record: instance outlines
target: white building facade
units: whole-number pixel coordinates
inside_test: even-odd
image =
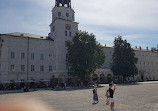
[[[67,77],[66,56],[66,42],[67,40],[71,40],[74,35],[78,32],[78,24],[75,20],[75,13],[73,9],[71,7],[71,1],[69,0],[56,0],[56,4],[54,8],[52,10],[52,22],[50,25],[50,32],[47,37],[38,35],[21,33],[17,33],[1,34],[0,37],[0,44],[1,42],[0,51],[0,82],[5,83],[5,82],[16,81],[28,81],[32,80],[36,81],[43,80],[49,80],[53,77],[58,78],[63,78],[63,83],[65,78]]]
[[[23,80],[24,81],[29,80],[33,80],[50,79],[53,74],[53,70],[55,69],[54,64],[54,51],[52,50],[54,46],[54,41],[51,39],[46,39],[46,37],[39,36],[35,35],[15,33],[10,33],[12,34],[7,34],[1,35],[0,39],[1,43],[1,48],[0,46],[1,51],[0,56],[0,81],[3,82],[15,81],[19,81]]]
[[[153,51],[146,49],[146,50],[141,48],[141,47],[139,48],[135,48],[134,50],[136,59],[137,57],[138,59],[138,61],[136,65],[138,69],[138,75],[133,78],[133,77],[126,78],[128,79],[126,80],[133,81],[145,81],[154,80],[158,80],[158,53],[157,51]],[[106,58],[104,64],[102,65],[102,69],[98,69],[96,73],[98,76],[99,78],[103,73],[106,78],[107,76],[107,74],[112,74],[111,76],[113,76],[112,72],[110,73],[108,70],[109,68],[110,70],[110,64],[112,61],[112,56],[114,52],[114,48],[112,46],[108,47],[110,46],[104,46],[104,50],[106,54]],[[107,71],[105,70],[106,69],[107,69]],[[104,70],[102,70],[103,68]]]

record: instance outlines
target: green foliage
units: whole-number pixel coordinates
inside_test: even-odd
[[[136,64],[138,60],[135,56],[134,50],[131,47],[130,43],[127,42],[127,40],[123,40],[121,36],[118,36],[118,38],[115,38],[114,43],[114,52],[112,58],[112,65],[111,70],[113,71],[114,75],[122,75],[124,78],[127,77],[133,76],[138,74],[138,70],[136,66]]]
[[[71,41],[67,41],[67,64],[69,67],[69,74],[72,76],[76,76],[80,78],[81,79],[83,79],[93,73],[96,69],[101,67],[105,60],[105,54],[103,50],[103,48],[100,44],[96,42],[95,35],[89,33],[84,31],[79,31]]]

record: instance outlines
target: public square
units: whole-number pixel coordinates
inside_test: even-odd
[[[82,89],[73,88],[69,88],[65,90],[56,91],[50,90],[39,90],[34,92],[22,93],[24,92],[18,93],[13,93],[3,94],[6,92],[1,92],[0,97],[0,99],[8,98],[10,97],[23,96],[29,98],[33,98],[44,102],[54,109],[56,111],[110,111],[110,109],[109,105],[106,105],[105,92],[108,87],[107,83],[106,85],[102,85],[102,87],[98,88],[99,99],[99,103],[94,105],[92,97],[93,97],[92,88]],[[158,111],[158,82],[149,82],[145,83],[142,83],[126,85],[117,85],[117,89],[114,96],[115,100],[115,111]]]

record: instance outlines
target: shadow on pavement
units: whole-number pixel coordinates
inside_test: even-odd
[[[141,85],[138,83],[123,83],[121,84],[117,84],[117,86],[124,86],[137,85]]]
[[[83,90],[87,90],[85,89],[89,90],[87,89],[93,89],[95,87],[85,87],[81,88],[73,87],[69,87],[65,89],[56,89],[52,91],[70,91]],[[101,88],[106,86],[98,86],[98,88]]]

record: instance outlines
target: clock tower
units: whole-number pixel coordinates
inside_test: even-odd
[[[75,12],[74,11],[71,7],[71,0],[56,0],[55,2],[55,6],[52,10],[52,23],[50,25],[50,31],[51,29],[49,36],[51,38],[54,40],[54,63],[55,61],[54,65],[55,71],[54,69],[53,75],[56,77],[62,76],[66,77],[67,76],[67,72],[66,59],[66,54],[67,50],[66,43],[67,40],[71,40],[75,35],[77,31],[78,33],[78,24],[79,23],[75,22],[75,15],[74,17]]]

